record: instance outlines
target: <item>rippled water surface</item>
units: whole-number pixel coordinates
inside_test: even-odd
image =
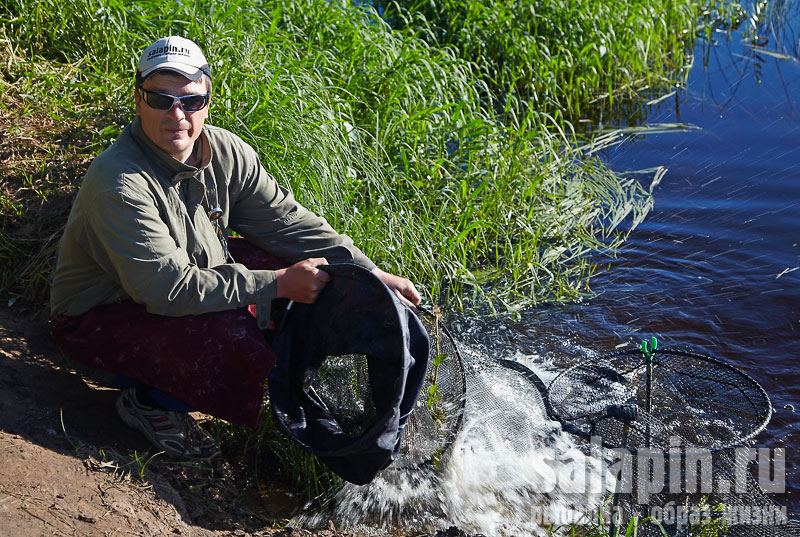
[[[469,531],[493,535],[540,535],[547,532],[532,516],[535,506],[549,512],[594,510],[598,505],[598,490],[561,488],[584,468],[595,467],[594,481],[608,483],[607,469],[596,461],[587,464],[573,437],[529,407],[539,391],[492,376],[485,385],[512,389],[504,403],[481,404],[469,375],[491,374],[487,367],[494,357],[524,363],[547,384],[560,372],[590,356],[637,348],[642,340],[657,336],[660,347],[681,347],[724,360],[752,376],[769,393],[774,413],[767,429],[756,437],[757,446],[786,450],[786,492],[772,497],[794,519],[800,519],[800,216],[800,56],[796,27],[800,29],[799,5],[760,27],[768,39],[743,40],[744,27],[731,35],[720,32],[698,45],[686,85],[647,107],[646,121],[599,155],[614,171],[668,170],[654,190],[655,209],[591,282],[594,295],[575,304],[541,306],[522,313],[519,319],[475,318],[451,319],[451,328],[462,345],[468,374],[467,409],[462,432],[441,468],[402,474],[400,479],[383,476],[367,487],[345,487],[324,517],[312,516],[306,521],[315,524],[331,516],[344,526],[438,528],[454,522]]]
[[[524,313],[519,321],[459,320],[457,330],[467,344],[485,347],[487,353],[526,360],[548,376],[590,354],[611,352],[619,348],[632,348],[643,339],[657,336],[660,346],[682,346],[729,361],[754,377],[770,395],[775,412],[767,430],[756,438],[759,446],[787,449],[787,493],[776,497],[794,518],[800,518],[800,256],[800,64],[797,53],[798,15],[794,12],[776,22],[779,27],[756,47],[737,31],[731,39],[717,32],[713,45],[699,43],[687,87],[649,107],[646,125],[680,124],[686,127],[668,132],[622,137],[623,142],[603,152],[602,157],[614,170],[638,170],[662,166],[669,170],[654,191],[656,207],[611,263],[591,283],[596,296],[577,304],[538,308]]]

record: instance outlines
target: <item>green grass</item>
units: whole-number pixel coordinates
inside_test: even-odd
[[[384,2],[385,20],[371,8],[324,0],[125,1],[121,0],[6,0],[0,4],[0,125],[15,148],[0,168],[0,293],[42,304],[46,301],[57,241],[82,174],[91,158],[105,148],[133,114],[132,81],[139,52],[155,38],[179,33],[200,43],[215,72],[210,122],[236,132],[256,148],[266,168],[294,191],[297,198],[346,233],[383,268],[412,278],[429,302],[484,310],[511,311],[545,300],[570,300],[588,292],[598,253],[612,252],[653,207],[651,190],[664,170],[621,176],[592,156],[605,128],[625,119],[632,129],[641,121],[642,102],[658,98],[683,81],[696,34],[731,23],[738,12],[727,3],[680,0],[602,2],[595,0]],[[269,424],[246,440],[257,448],[274,454],[286,476],[311,498],[337,486],[315,459],[274,441],[275,429]],[[221,428],[219,432],[240,439],[241,432]]]
[[[490,99],[495,99],[505,109],[524,114],[530,106],[561,121],[589,120],[601,124],[620,120],[627,121],[635,111],[637,99],[642,91],[660,91],[674,81],[675,73],[686,64],[691,49],[685,46],[693,41],[698,13],[704,4],[688,0],[633,0],[621,2],[601,2],[590,0],[535,2],[520,0],[489,2],[478,0],[397,0],[383,3],[386,15],[397,27],[415,29],[428,42],[455,47],[460,58],[477,59],[481,75],[491,89]]]
[[[654,82],[678,76],[692,42],[697,2],[621,2],[622,9],[608,10],[603,2],[543,2],[529,18],[527,8],[500,2],[391,6],[386,13],[394,29],[372,10],[324,0],[199,2],[14,0],[6,3],[2,32],[4,46],[2,96],[14,95],[29,110],[47,114],[60,124],[80,122],[86,116],[103,118],[91,142],[96,153],[132,115],[132,75],[139,50],[158,36],[175,33],[195,39],[206,51],[216,75],[210,121],[235,131],[256,147],[266,167],[294,191],[299,199],[349,235],[382,267],[414,278],[430,301],[509,310],[543,300],[570,300],[584,292],[593,269],[592,253],[614,248],[652,205],[648,182],[621,178],[578,150],[570,119],[613,114],[639,105],[633,97]],[[13,200],[4,200],[2,234],[15,244],[14,230],[28,217]],[[14,285],[29,277],[16,265],[4,290],[44,297],[47,288]],[[599,35],[608,52],[601,54],[587,44]],[[39,189],[46,198],[55,184]],[[589,31],[593,23],[605,33]],[[638,58],[646,44],[648,57]]]

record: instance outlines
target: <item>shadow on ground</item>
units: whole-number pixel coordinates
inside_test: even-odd
[[[176,462],[154,454],[145,438],[119,421],[114,408],[117,391],[91,388],[66,364],[49,336],[47,324],[12,308],[0,308],[0,526],[19,535],[59,534],[106,535],[110,530],[133,535],[280,535],[282,522],[291,508],[284,495],[258,491],[245,462],[229,454],[213,466]]]

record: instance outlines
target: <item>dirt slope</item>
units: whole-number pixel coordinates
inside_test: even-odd
[[[148,443],[136,432],[123,425],[114,412],[115,391],[89,388],[64,362],[48,334],[46,325],[13,308],[0,307],[0,536],[19,537],[52,535],[85,536],[222,536],[303,535],[311,532],[284,529],[287,501],[279,492],[255,494],[246,468],[237,468],[232,456],[212,467],[187,466],[157,457],[142,471],[134,456],[148,452]],[[314,533],[321,536],[344,535],[332,528]]]

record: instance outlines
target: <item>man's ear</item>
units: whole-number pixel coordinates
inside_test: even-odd
[[[139,115],[140,109],[140,107],[143,105],[141,95],[137,87],[134,90],[134,101],[136,110],[136,114]]]

